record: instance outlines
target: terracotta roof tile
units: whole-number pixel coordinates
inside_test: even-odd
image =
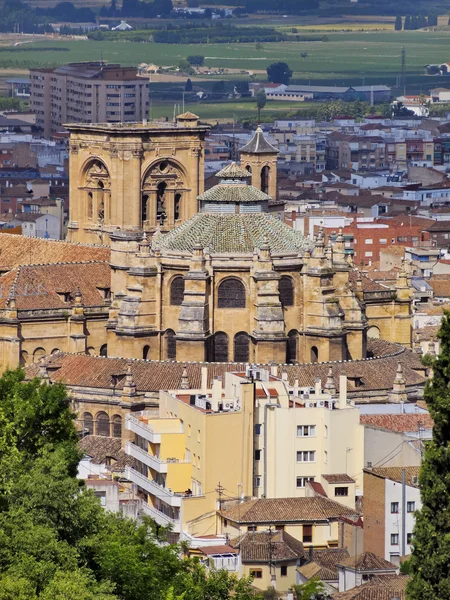
[[[371,552],[365,552],[357,556],[348,557],[338,562],[339,566],[349,567],[356,570],[361,571],[391,570],[396,571],[398,567],[392,563],[377,555]]]
[[[236,549],[228,545],[217,545],[215,546],[207,546],[198,548],[199,552],[207,556],[219,554],[236,554]]]
[[[253,500],[239,504],[228,510],[222,510],[221,515],[227,519],[239,523],[265,523],[270,524],[303,521],[318,521],[330,519],[338,519],[341,515],[350,517],[358,515],[356,511],[327,498],[317,496],[311,497],[264,499]]]
[[[308,579],[316,577],[323,581],[338,581],[338,569],[337,564],[349,557],[349,551],[345,548],[336,548],[334,549],[313,550],[312,562],[311,562],[304,565],[297,570]]]
[[[400,432],[404,433],[409,432],[418,432],[420,428],[431,429],[434,424],[432,419],[429,413],[422,413],[420,414],[383,414],[361,415],[360,420],[361,424],[377,427],[389,430],[393,432]]]
[[[0,270],[4,271],[23,264],[44,264],[64,262],[77,262],[93,260],[98,261],[109,261],[110,257],[110,248],[102,246],[86,245],[61,241],[48,240],[39,238],[33,238],[22,236],[12,236],[8,234],[0,233]]]
[[[122,449],[122,443],[120,438],[112,438],[101,436],[89,435],[82,438],[79,443],[80,449],[91,458],[92,462],[96,464],[103,464],[107,465],[111,458],[113,460],[107,469],[112,472],[124,471],[125,466],[135,466],[135,459],[127,454]]]
[[[382,576],[373,578],[370,582],[344,592],[340,592],[333,595],[333,600],[392,600],[397,597],[400,600],[406,600],[406,587],[409,577],[398,574],[397,576]]]
[[[402,474],[403,468],[405,469],[405,480],[407,485],[414,487],[418,487],[417,479],[419,476],[420,466],[409,466],[409,467],[377,467],[366,471],[381,477],[395,481],[401,483],[402,481]]]
[[[0,278],[0,308],[5,308],[9,297],[14,296],[17,310],[31,310],[65,308],[73,306],[77,289],[82,293],[82,305],[87,306],[105,306],[105,301],[100,290],[111,286],[111,270],[109,264],[105,262],[91,262],[87,263],[71,263],[21,266],[14,269]]]
[[[345,474],[326,474],[321,476],[325,479],[328,483],[334,484],[343,483],[355,483],[355,480],[350,477],[349,475]]]
[[[240,550],[240,555],[242,563],[253,563],[258,562],[265,563],[272,559],[273,562],[291,560],[295,560],[299,558],[303,558],[305,554],[303,545],[300,541],[283,531],[277,531],[271,535],[267,532],[251,532],[247,533],[237,541],[232,544]]]
[[[433,290],[434,296],[443,297],[450,297],[450,275],[435,275],[428,279],[427,281]]]
[[[339,388],[339,374],[345,374],[349,377],[348,384],[348,393],[391,389],[396,375],[398,364],[402,364],[404,377],[408,386],[423,386],[426,380],[413,369],[423,369],[419,356],[401,346],[380,340],[368,340],[368,349],[376,358],[369,360],[334,362],[314,364],[277,366],[277,376],[281,378],[283,369],[287,371],[288,381],[293,386],[297,378],[301,387],[314,386],[316,378],[320,378],[324,386],[330,366],[337,386]],[[125,372],[129,363],[139,392],[180,389],[182,373],[185,363],[180,362],[132,360],[124,358],[107,358],[61,353],[48,357],[47,364],[51,369],[50,377],[52,381],[61,381],[70,386],[86,386],[100,388],[112,388],[112,375]],[[186,367],[190,386],[194,389],[201,389],[201,367],[206,365],[208,372],[208,386],[215,377],[223,377],[226,372],[245,372],[245,363],[187,363]],[[37,376],[40,366],[36,364],[26,368],[27,377]],[[115,389],[121,389],[123,384],[120,380]],[[356,387],[355,380],[360,382]]]

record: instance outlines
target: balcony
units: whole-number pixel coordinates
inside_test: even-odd
[[[168,473],[168,462],[164,461],[157,457],[153,455],[151,455],[147,452],[131,442],[126,442],[125,449],[126,453],[149,467],[159,473]]]
[[[172,518],[166,515],[162,512],[151,506],[143,500],[142,503],[142,510],[146,515],[151,517],[156,523],[165,527],[171,526],[173,533],[181,533],[181,525],[180,521]]]
[[[161,434],[155,432],[153,428],[144,422],[129,414],[127,414],[125,418],[125,425],[126,429],[133,432],[154,444],[161,444]]]
[[[165,503],[173,507],[181,507],[181,503],[183,495],[175,493],[170,490],[159,485],[154,481],[143,475],[131,467],[126,467],[125,472],[125,477],[131,481],[131,482],[140,487],[148,493],[158,498]]]

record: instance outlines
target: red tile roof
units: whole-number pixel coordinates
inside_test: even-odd
[[[389,430],[393,432],[399,432],[403,433],[410,432],[418,432],[420,428],[429,429],[433,427],[434,423],[429,413],[423,413],[419,414],[383,414],[361,415],[360,420],[361,424],[371,426],[377,427]]]

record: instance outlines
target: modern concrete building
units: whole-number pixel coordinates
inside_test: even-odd
[[[419,486],[419,466],[404,467],[388,467],[368,469],[364,469],[364,549],[383,557],[396,565],[400,565],[400,557],[410,555],[415,518],[414,513],[422,507]],[[405,480],[404,493],[402,483],[402,474],[403,470]],[[403,505],[406,510],[403,516]]]
[[[130,67],[122,67],[118,64],[107,64],[103,62],[72,63],[54,69],[50,68],[30,70],[31,86],[30,106],[32,111],[36,113],[36,123],[43,131],[44,137],[48,138],[62,129],[65,123],[104,123],[137,122],[147,118],[149,104],[148,83],[146,79],[138,77],[136,68]]]

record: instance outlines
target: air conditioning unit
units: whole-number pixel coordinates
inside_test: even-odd
[[[234,402],[224,402],[223,405],[223,409],[224,411],[229,410],[233,410],[234,408]]]
[[[261,381],[262,379],[261,375],[261,371],[257,370],[256,369],[253,373],[255,382],[256,381]]]
[[[307,403],[306,404],[307,408],[313,408],[315,407],[315,403],[313,402],[309,402]]]
[[[411,479],[413,484],[417,485],[419,483],[419,479],[418,476],[412,476],[412,478]]]
[[[325,406],[325,401],[318,401],[317,404],[317,406],[321,407]]]
[[[372,468],[372,462],[367,462],[367,468]]]

